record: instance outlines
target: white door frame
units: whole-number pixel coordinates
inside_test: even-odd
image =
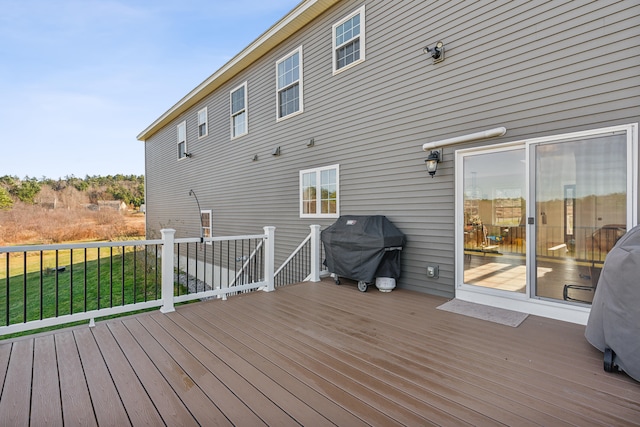
[[[550,136],[466,149],[456,150],[455,170],[455,296],[459,299],[489,305],[580,324],[586,324],[590,311],[590,307],[569,304],[531,297],[531,285],[534,272],[530,272],[531,257],[535,257],[534,239],[530,238],[534,225],[527,224],[527,262],[528,274],[525,294],[485,288],[464,284],[464,254],[463,233],[464,223],[463,200],[463,180],[464,176],[463,161],[465,155],[494,152],[521,146],[525,149],[527,186],[527,218],[535,216],[535,207],[530,196],[535,189],[530,169],[532,162],[530,158],[531,147],[542,143],[624,131],[627,136],[627,192],[628,196],[627,209],[627,228],[629,229],[638,224],[638,123],[630,124]]]

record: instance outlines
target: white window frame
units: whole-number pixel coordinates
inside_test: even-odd
[[[213,237],[212,216],[212,210],[208,209],[210,210],[201,210],[200,213],[200,225],[202,234],[201,235],[206,238],[207,237]],[[208,214],[209,218],[208,225],[205,226],[203,223],[203,214]],[[205,243],[211,245],[212,243],[210,240]],[[205,230],[209,230],[208,236]]]
[[[365,7],[364,5],[353,12],[332,26],[332,63],[333,75],[340,73],[360,63],[365,61]],[[360,50],[360,58],[340,68],[337,67],[337,53],[339,48],[359,38]],[[360,15],[360,31],[359,35],[351,38],[338,45],[336,43],[336,34],[337,28],[357,15]]]
[[[249,133],[248,122],[248,91],[247,82],[245,81],[244,83],[238,86],[230,91],[230,100],[229,104],[230,118],[230,129],[231,139],[240,137]],[[244,89],[244,108],[234,113],[233,110],[233,94],[242,88]],[[244,127],[245,131],[243,133],[235,134],[234,118],[244,112]]]
[[[177,125],[177,160],[181,160],[187,157],[187,142],[186,121],[183,121]],[[184,142],[184,151],[181,157],[180,146]]]
[[[277,61],[275,65],[276,89],[275,99],[276,103],[276,121],[284,120],[302,113],[304,111],[303,100],[303,50],[301,45],[299,47]],[[280,64],[296,54],[297,52],[299,60],[298,67],[299,71],[298,76],[298,80],[294,81],[289,84],[279,88],[279,78],[278,69]],[[297,84],[298,88],[299,107],[298,110],[281,117],[280,114],[280,104],[279,102],[280,92],[288,89]]]
[[[340,215],[340,177],[339,164],[327,166],[303,170],[299,171],[299,206],[300,218],[338,218]],[[336,213],[321,213],[321,172],[328,170],[335,170],[336,174]],[[316,173],[316,213],[304,213],[304,203],[303,198],[304,194],[303,181],[303,176],[312,173]]]
[[[198,139],[206,137],[208,134],[208,111],[207,107],[205,107],[200,110],[199,110],[197,114],[198,130]],[[204,124],[204,133],[201,133],[201,126],[203,126]]]

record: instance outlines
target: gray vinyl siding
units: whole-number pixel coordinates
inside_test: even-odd
[[[634,1],[563,2],[415,1],[344,1],[337,4],[161,130],[145,141],[146,160],[148,235],[155,238],[162,227],[176,228],[178,237],[199,235],[197,205],[188,190],[195,190],[202,209],[212,209],[215,236],[256,233],[267,225],[276,226],[277,262],[281,262],[309,232],[309,224],[331,225],[335,220],[299,219],[299,170],[340,164],[340,214],[384,214],[409,236],[403,255],[403,274],[398,286],[449,297],[454,295],[454,154],[457,149],[636,122],[640,120],[638,66],[640,62],[640,5]],[[348,70],[332,76],[331,25],[364,4],[366,8],[366,61]],[[275,61],[303,45],[304,113],[276,122]],[[497,127],[506,126],[508,134],[495,139],[444,148],[444,161],[433,179],[425,172],[423,143]],[[230,139],[229,91],[248,81],[248,135]],[[194,157],[176,161],[176,124],[187,120],[187,149]],[[435,65],[422,50],[425,45],[433,46],[437,40],[445,41],[445,61]],[[208,106],[209,136],[197,139],[197,111]],[[426,279],[426,264],[440,265],[440,279]],[[280,145],[282,156],[274,157],[270,152]],[[308,139],[315,138],[315,147],[306,147]]]

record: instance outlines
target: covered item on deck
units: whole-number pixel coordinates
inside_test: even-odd
[[[333,224],[321,232],[321,239],[325,248],[326,262],[329,271],[339,277],[344,277],[364,283],[364,289],[359,285],[360,290],[366,290],[367,284],[374,282],[377,277],[399,279],[401,272],[400,253],[405,243],[405,235],[383,215],[368,216],[345,215],[341,217]]]
[[[640,381],[640,226],[636,226],[622,237],[607,255],[596,289],[585,333],[585,337],[592,345],[605,353],[605,359],[604,363],[606,371],[614,371],[616,366],[636,380]]]

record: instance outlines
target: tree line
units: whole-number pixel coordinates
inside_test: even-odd
[[[35,205],[40,204],[49,199],[60,200],[70,200],[69,193],[80,194],[82,200],[96,205],[100,200],[119,200],[132,207],[140,207],[144,202],[144,176],[115,174],[104,176],[85,176],[85,178],[79,178],[72,175],[57,179],[43,177],[39,179],[31,177],[20,178],[7,175],[0,177],[0,209],[9,210],[17,203],[21,203]]]

